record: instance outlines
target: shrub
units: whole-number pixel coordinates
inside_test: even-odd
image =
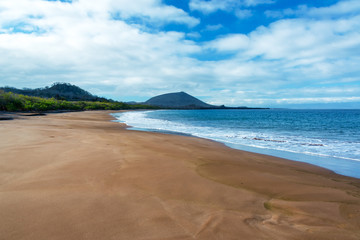
[[[0,111],[40,111],[63,110],[73,110],[77,111],[84,110],[111,110],[134,109],[155,109],[156,107],[149,106],[145,105],[129,105],[121,102],[109,101],[70,101],[60,100],[53,98],[44,98],[29,96],[7,92],[0,90]]]

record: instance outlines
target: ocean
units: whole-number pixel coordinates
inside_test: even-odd
[[[145,111],[132,111],[112,114],[120,121],[127,124],[134,130],[151,131],[194,136],[213,140],[223,143],[232,148],[275,156],[297,161],[305,162],[326,168],[343,175],[360,178],[360,110],[295,110],[291,109],[233,110],[167,110]]]

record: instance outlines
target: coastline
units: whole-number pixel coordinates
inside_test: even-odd
[[[0,221],[0,236],[5,239],[237,239],[360,239],[360,180],[335,174],[328,170],[308,164],[229,148],[223,144],[200,138],[149,132],[129,131],[124,124],[113,122],[109,111],[48,114],[44,116],[34,116],[0,122],[2,137],[0,141],[0,210],[2,214]]]
[[[356,134],[351,131],[346,132],[346,124],[340,124],[336,124],[336,120],[329,121],[325,119],[325,123],[319,119],[315,122],[322,122],[323,126],[318,126],[313,120],[320,116],[329,115],[329,112],[324,112],[319,110],[288,110],[279,112],[267,111],[250,111],[250,114],[243,114],[244,111],[231,112],[228,114],[223,114],[223,110],[217,112],[199,111],[193,110],[184,112],[173,110],[167,110],[163,111],[151,111],[129,112],[118,114],[113,114],[119,121],[132,126],[128,129],[135,130],[165,133],[198,137],[208,139],[222,143],[229,147],[245,151],[263,154],[295,161],[300,161],[328,169],[342,175],[358,178],[360,179],[360,160],[359,143],[356,139]],[[302,120],[293,131],[287,127],[293,121],[304,111],[306,111],[306,116],[302,116],[304,120]],[[321,129],[327,129],[328,132],[317,132],[317,137],[313,130],[309,132],[309,126]],[[244,119],[242,123],[238,125],[234,124],[234,118]],[[252,118],[258,127],[248,124]],[[330,113],[336,117],[339,113],[336,111]],[[342,129],[340,133],[333,134],[341,128]],[[264,119],[276,119],[273,121]],[[308,119],[308,115],[313,116]],[[229,116],[229,121],[225,120]],[[338,125],[339,129],[335,128]]]

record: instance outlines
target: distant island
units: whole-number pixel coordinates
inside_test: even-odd
[[[135,109],[265,109],[263,108],[235,107],[217,106],[206,103],[184,92],[167,93],[153,97],[145,102],[121,102],[96,96],[84,90],[77,86],[66,83],[55,83],[50,87],[31,89],[28,88],[22,89],[11,87],[0,87],[0,111],[6,111],[10,112],[19,111],[35,111],[39,112],[46,111],[71,110],[75,111],[90,110],[112,110]]]
[[[211,105],[204,102],[184,92],[177,92],[173,93],[169,93],[156,96],[151,98],[145,102],[144,103],[144,104],[166,108],[174,108],[191,109],[212,108],[218,108],[217,106]]]
[[[177,92],[173,93],[168,93],[156,96],[151,98],[145,102],[143,103],[147,105],[164,108],[175,109],[267,109],[265,108],[260,108],[238,107],[227,107],[223,105],[219,106],[209,104],[202,101],[184,92]]]

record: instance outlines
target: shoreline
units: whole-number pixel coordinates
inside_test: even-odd
[[[205,139],[149,132],[129,131],[124,124],[112,121],[111,111],[93,111],[50,114],[0,122],[2,136],[0,143],[0,208],[2,215],[0,222],[0,235],[5,239],[234,239],[360,239],[360,180],[336,174],[328,170],[308,164],[229,148],[221,143]]]
[[[171,130],[161,130],[142,127],[128,126],[128,130],[139,131],[161,133],[200,138],[220,143],[230,148],[248,152],[266,155],[280,158],[285,159],[291,161],[301,162],[327,169],[341,175],[355,178],[360,179],[360,172],[354,171],[354,169],[360,168],[360,161],[356,159],[347,158],[324,155],[311,154],[311,152],[307,153],[298,152],[294,151],[289,151],[269,148],[257,146],[250,146],[228,142],[201,136],[197,136],[190,133],[173,131]],[[110,115],[116,118],[115,122],[125,123],[118,119],[116,115],[112,114]]]
[[[349,177],[353,178],[360,179],[360,173],[348,173],[349,169],[356,169],[357,165],[356,162],[359,161],[350,159],[342,158],[338,158],[326,156],[309,155],[308,154],[272,149],[255,147],[236,144],[227,143],[207,138],[200,137],[185,133],[169,131],[155,130],[138,128],[127,125],[127,129],[131,131],[135,131],[156,133],[173,135],[178,136],[182,136],[202,139],[224,145],[224,146],[232,149],[250,153],[254,154],[258,154],[266,156],[273,157],[286,160],[287,161],[298,162],[308,164],[317,167],[325,169],[334,173],[345,177]],[[345,161],[349,162],[349,166],[338,169],[337,170],[331,169],[331,164],[333,161]],[[321,162],[321,160],[327,160],[330,159],[332,161],[329,165],[325,162]],[[337,165],[332,168],[338,168],[342,165]],[[317,160],[317,163],[313,162]],[[344,171],[343,173],[339,171]]]

